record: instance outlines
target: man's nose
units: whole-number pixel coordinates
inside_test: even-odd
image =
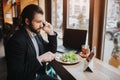
[[[43,28],[43,23],[42,24],[41,22],[40,27]]]

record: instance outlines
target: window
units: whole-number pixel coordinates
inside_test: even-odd
[[[120,14],[119,16],[120,12],[120,0],[108,0],[108,2],[106,6],[107,6],[107,11],[106,9],[107,16],[105,16],[106,18],[106,28],[105,39],[105,43],[104,48],[105,46],[104,50],[103,61],[107,63],[108,63],[112,64],[113,66],[118,67],[119,63],[117,61],[117,57],[116,60],[111,60],[111,63],[110,63],[111,55],[111,54],[114,55],[114,53],[113,52],[116,46],[115,42],[114,41],[114,35],[115,33],[120,31],[119,26],[120,28]],[[119,54],[120,52],[116,52]],[[117,45],[118,47],[118,44]]]
[[[68,24],[67,28],[74,29],[79,29],[88,30],[89,22],[89,8],[90,0],[68,0]]]
[[[52,0],[52,23],[55,30],[59,30],[62,29],[63,15],[63,0]]]
[[[58,46],[61,45],[62,45],[63,31],[62,32],[63,20],[63,0],[51,0],[52,2],[52,24],[55,31],[57,32],[58,36]]]

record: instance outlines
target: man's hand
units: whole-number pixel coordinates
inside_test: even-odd
[[[42,23],[46,24],[45,25],[43,28],[44,31],[49,35],[54,35],[53,28],[51,24],[46,21]]]
[[[53,53],[49,51],[50,52],[47,52],[43,54],[38,57],[39,62],[49,62],[53,60],[54,60],[55,56],[55,54],[53,54]]]

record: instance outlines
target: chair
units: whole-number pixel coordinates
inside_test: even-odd
[[[86,40],[87,30],[81,30],[69,29],[65,29],[63,37],[63,46],[67,48],[74,49],[78,51],[82,50],[81,49],[81,45],[85,44],[86,42]]]

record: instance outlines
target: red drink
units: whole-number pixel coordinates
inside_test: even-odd
[[[88,53],[89,46],[87,45],[82,45],[82,52],[81,56],[82,58],[86,58]]]

